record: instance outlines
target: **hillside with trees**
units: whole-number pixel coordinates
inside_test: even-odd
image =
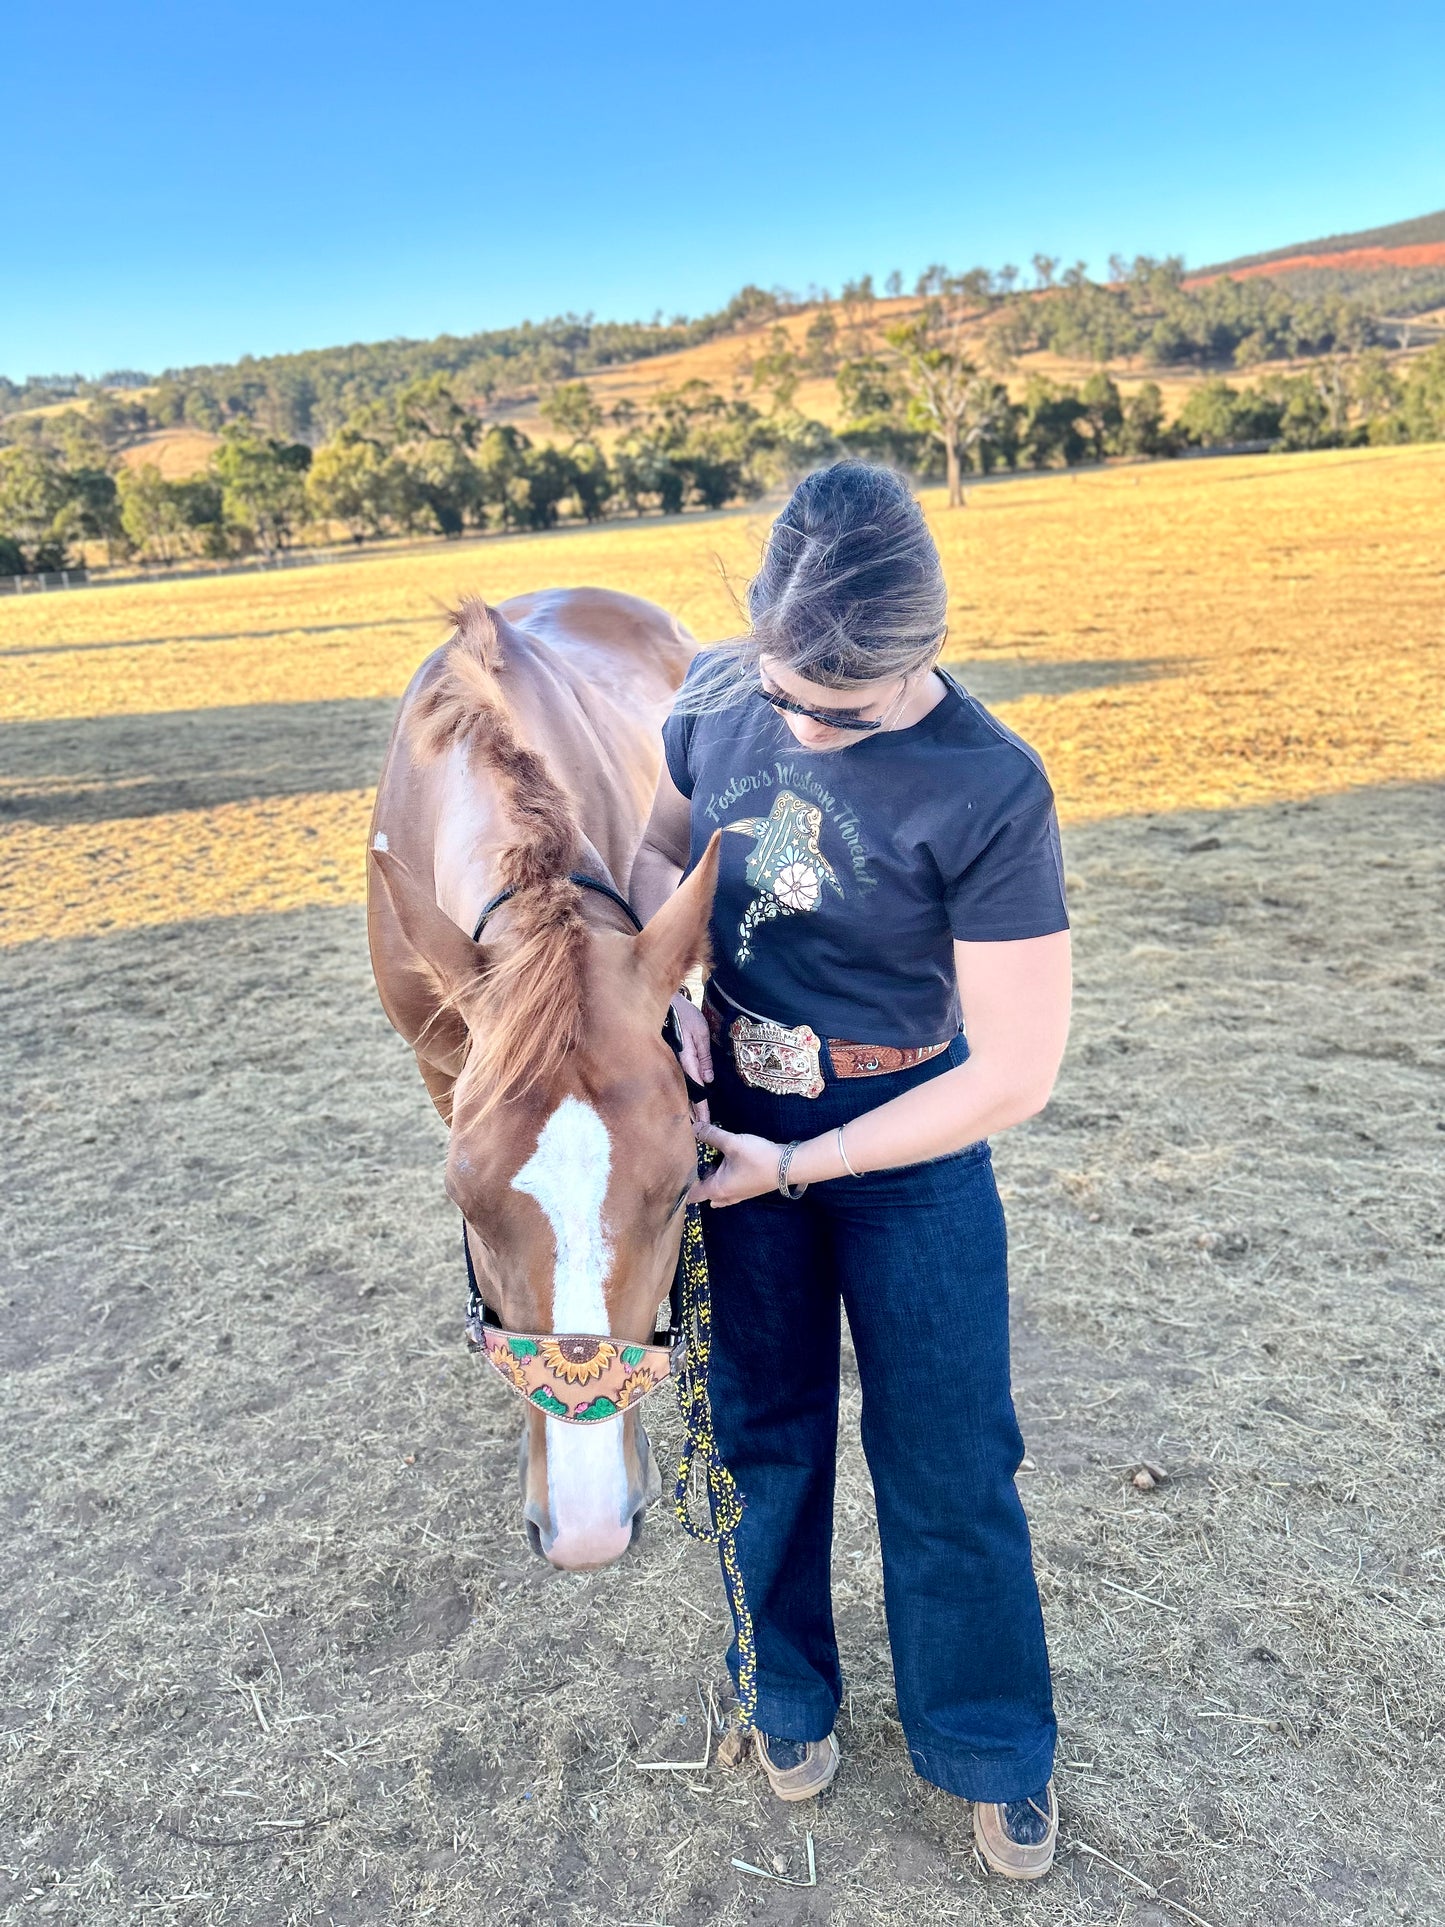
[[[0,381],[0,574],[276,555],[296,544],[534,530],[611,515],[673,514],[751,499],[842,452],[889,461],[961,503],[965,476],[1248,445],[1291,449],[1445,437],[1445,347],[1437,321],[1388,306],[1362,279],[1304,284],[1270,274],[1187,276],[1180,258],[1111,259],[1105,282],[1039,253],[1029,270],[929,267],[907,292],[898,273],[879,292],[868,275],[807,299],[748,286],[713,315],[629,324],[570,317],[462,338],[371,344],[147,376],[119,370],[99,381]],[[1378,250],[1377,235],[1342,238]]]

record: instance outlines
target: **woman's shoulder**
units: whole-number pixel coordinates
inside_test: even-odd
[[[690,725],[717,706],[715,696],[723,666],[715,648],[701,647],[689,660],[682,680],[673,693],[671,715],[680,720],[685,719]]]
[[[1032,744],[1002,722],[985,704],[950,673],[941,671],[950,692],[938,706],[939,722],[936,738],[960,753],[984,759],[997,782],[1012,790],[1036,792],[1051,799],[1053,793],[1042,756]]]

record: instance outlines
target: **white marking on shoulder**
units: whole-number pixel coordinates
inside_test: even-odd
[[[385,853],[389,852],[389,842],[386,834],[378,829],[373,840],[373,848],[380,852]]]
[[[544,1125],[532,1156],[514,1177],[511,1187],[534,1197],[550,1222],[556,1243],[552,1327],[553,1332],[606,1335],[611,1331],[604,1290],[613,1255],[603,1225],[603,1211],[610,1174],[610,1138],[602,1119],[592,1107],[569,1095]]]

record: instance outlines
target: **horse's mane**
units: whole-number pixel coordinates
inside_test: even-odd
[[[552,1078],[581,1037],[583,956],[586,934],[578,888],[567,879],[578,860],[580,834],[569,800],[541,756],[521,742],[496,673],[503,667],[494,611],[480,598],[468,598],[454,612],[455,631],[438,674],[413,705],[408,726],[410,744],[420,757],[431,758],[463,743],[483,758],[500,786],[516,835],[499,856],[500,884],[514,891],[509,906],[510,933],[467,996],[473,1054],[485,1111]]]

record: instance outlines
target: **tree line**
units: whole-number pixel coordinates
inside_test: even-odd
[[[426,341],[395,340],[266,357],[245,357],[233,364],[167,370],[157,378],[132,370],[113,371],[94,383],[79,376],[31,377],[19,384],[0,376],[0,417],[65,400],[105,402],[113,389],[147,391],[125,405],[143,410],[150,429],[186,424],[217,434],[228,424],[248,423],[269,437],[319,446],[365,404],[390,399],[417,382],[441,376],[465,405],[482,406],[495,399],[519,397],[605,367],[681,350],[787,312],[797,297],[748,285],[713,313],[647,322],[599,322],[591,316],[568,315],[460,337],[445,335]]]
[[[317,448],[227,423],[204,473],[186,480],[168,480],[154,463],[127,465],[113,425],[73,411],[42,419],[43,432],[0,450],[0,574],[64,569],[81,543],[104,543],[109,561],[133,558],[164,565],[186,558],[276,554],[307,530],[327,533],[339,524],[356,543],[385,536],[547,529],[565,515],[589,523],[609,514],[675,513],[754,497],[788,476],[826,459],[836,446],[828,429],[790,409],[767,414],[751,400],[724,397],[701,380],[657,392],[643,405],[621,402],[608,419],[614,435],[608,453],[598,443],[604,413],[584,381],[558,384],[539,405],[555,440],[535,441],[513,424],[487,422],[463,403],[443,377],[434,376],[360,408]]]
[[[877,291],[865,276],[821,304],[801,335],[784,327],[778,310],[739,372],[752,394],[727,397],[699,379],[605,411],[583,378],[544,383],[538,409],[552,439],[536,442],[512,424],[486,419],[481,402],[437,371],[360,402],[319,443],[272,433],[249,414],[219,417],[219,439],[205,473],[179,482],[122,457],[153,420],[150,401],[106,392],[86,408],[22,417],[0,452],[0,574],[65,568],[81,544],[104,543],[109,559],[155,563],[278,552],[306,532],[344,530],[357,543],[379,537],[550,528],[564,517],[592,523],[609,514],[676,513],[746,500],[841,452],[888,461],[923,482],[946,480],[952,504],[962,500],[964,477],[1005,467],[1037,469],[1251,443],[1295,449],[1445,438],[1445,343],[1396,368],[1363,331],[1305,316],[1290,334],[1260,329],[1270,298],[1200,308],[1241,328],[1232,359],[1257,377],[1245,386],[1219,376],[1196,385],[1172,420],[1152,379],[1126,395],[1105,367],[1074,384],[1031,374],[1015,399],[1003,379],[1040,336],[1040,314],[1086,315],[1098,291],[1077,278],[1055,287],[1057,263],[1038,258],[1035,287],[1018,295],[1016,275],[929,268],[915,289],[919,305],[900,319],[876,321]],[[1174,264],[1137,263],[1114,291],[1137,321],[1166,314],[1179,291]],[[799,411],[795,395],[806,376],[834,379],[841,421],[835,430]],[[1307,341],[1313,360],[1305,371],[1263,368],[1277,350],[1298,356]],[[1028,308],[1030,332],[1023,346],[1015,318]],[[1237,352],[1258,336],[1270,352]]]
[[[922,322],[888,331],[901,356],[892,365],[873,355],[847,363],[837,380],[848,416],[837,437],[847,451],[885,459],[926,479],[946,479],[951,506],[961,501],[963,475],[1005,467],[1042,469],[1122,457],[1176,456],[1190,449],[1252,445],[1294,450],[1445,439],[1445,342],[1396,370],[1382,350],[1334,351],[1300,372],[1269,371],[1248,385],[1217,377],[1195,385],[1171,421],[1158,383],[1148,379],[1126,397],[1109,371],[1098,369],[1078,384],[1030,374],[1017,401],[997,373],[980,366],[957,339]]]

